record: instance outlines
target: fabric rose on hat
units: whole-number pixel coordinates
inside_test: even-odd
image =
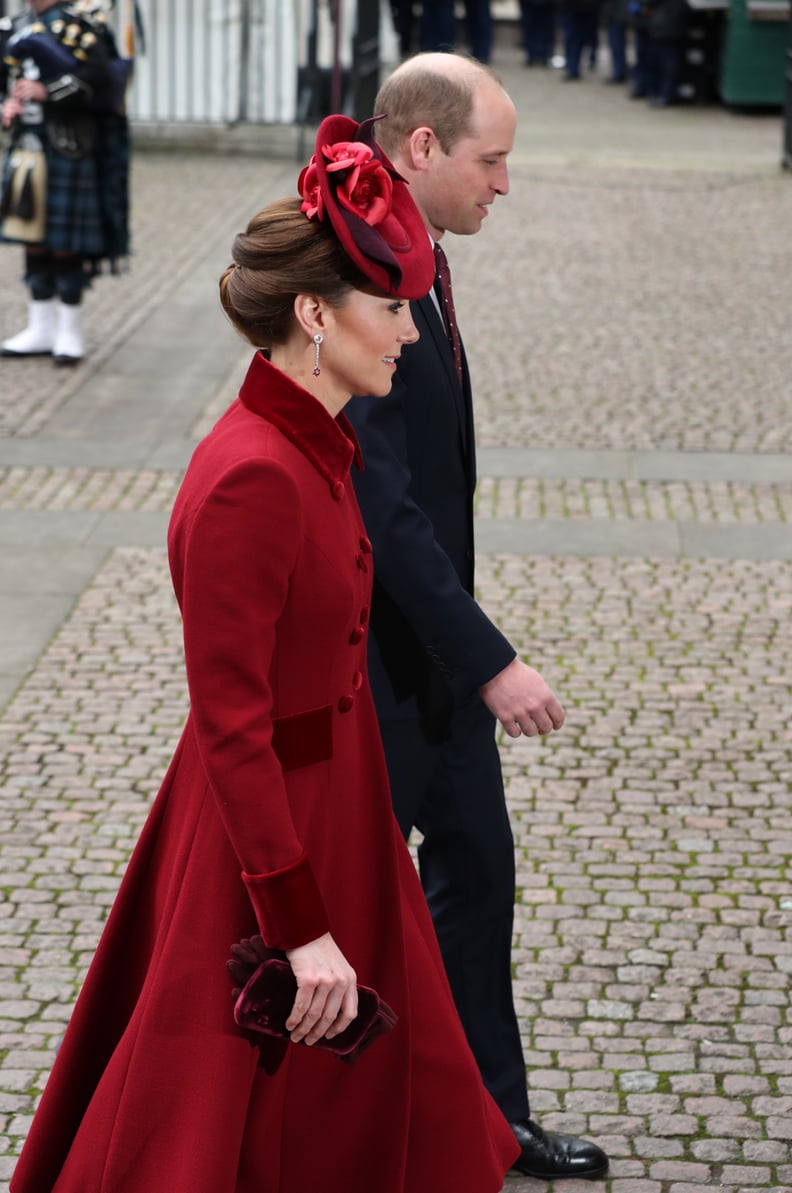
[[[392,201],[392,179],[379,160],[375,158],[371,148],[360,142],[340,142],[330,146],[323,146],[322,152],[328,160],[327,173],[349,171],[341,176],[336,194],[340,204],[370,225],[381,223],[390,212]]]
[[[373,127],[384,115],[371,117],[359,124],[348,116],[337,114],[325,117],[317,130],[313,156],[299,175],[298,186],[300,210],[310,220],[329,225],[344,253],[366,283],[357,278],[355,284],[368,284],[382,293],[411,299],[425,296],[431,287],[435,270],[434,255],[420,211],[410,196],[408,186],[374,138]]]
[[[323,218],[323,202],[318,171],[315,162],[315,157],[311,157],[310,164],[301,171],[298,181],[298,189],[303,198],[301,210],[310,220],[316,216],[321,222]]]
[[[393,183],[389,173],[375,156],[371,147],[360,142],[339,142],[322,146],[322,153],[327,162],[326,170],[328,175],[337,174],[335,192],[338,203],[348,211],[372,226],[382,223],[391,212]],[[323,218],[323,204],[315,155],[299,177],[298,188],[304,199],[300,209],[310,218]]]

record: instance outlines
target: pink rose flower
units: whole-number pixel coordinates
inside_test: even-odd
[[[359,166],[373,158],[373,149],[361,142],[337,142],[330,146],[326,145],[322,147],[322,152],[330,164],[326,167],[328,172]]]
[[[336,192],[339,204],[372,226],[382,222],[390,212],[392,203],[392,180],[387,171],[375,157],[372,148],[360,142],[340,142],[330,146],[323,146],[323,152],[329,163],[327,167],[328,173],[348,170],[347,176],[339,179]]]
[[[382,223],[391,213],[393,184],[390,174],[375,157],[371,147],[360,142],[339,142],[321,147],[327,163],[327,175],[336,174],[335,192],[339,204],[372,226]],[[303,199],[301,210],[310,219],[316,217],[321,221],[324,217],[324,209],[315,154],[299,175],[298,190]]]
[[[312,156],[310,163],[301,171],[298,181],[298,191],[303,197],[303,202],[300,209],[310,219],[316,217],[321,221],[323,217],[323,202],[320,189],[318,172],[315,162],[315,156]]]

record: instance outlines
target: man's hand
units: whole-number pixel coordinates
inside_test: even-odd
[[[510,737],[545,735],[562,727],[565,717],[563,708],[540,674],[516,657],[508,666],[480,688],[481,697],[487,707],[500,722]]]
[[[6,128],[10,127],[14,119],[21,115],[24,110],[24,105],[18,100],[14,98],[10,98],[4,101],[2,108],[2,126]]]
[[[32,101],[43,103],[47,100],[48,96],[46,85],[37,80],[33,80],[25,78],[21,78],[15,82],[13,89],[13,98],[21,102]]]

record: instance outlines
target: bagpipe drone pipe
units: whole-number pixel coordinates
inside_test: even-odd
[[[84,21],[59,22],[51,28],[39,20],[34,20],[17,27],[6,40],[2,48],[4,65],[13,73],[20,74],[25,60],[31,60],[36,64],[41,81],[47,84],[65,76],[79,74],[80,65],[86,63],[97,51],[100,38],[107,56],[108,75],[106,84],[97,88],[88,106],[92,110],[100,112],[122,112],[124,105],[126,92],[131,76],[134,61],[133,57],[119,57],[110,31],[98,25],[92,28]]]

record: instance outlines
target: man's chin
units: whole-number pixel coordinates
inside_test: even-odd
[[[475,215],[453,227],[448,227],[446,231],[459,236],[473,235],[480,231],[483,221],[483,217],[479,215]]]

